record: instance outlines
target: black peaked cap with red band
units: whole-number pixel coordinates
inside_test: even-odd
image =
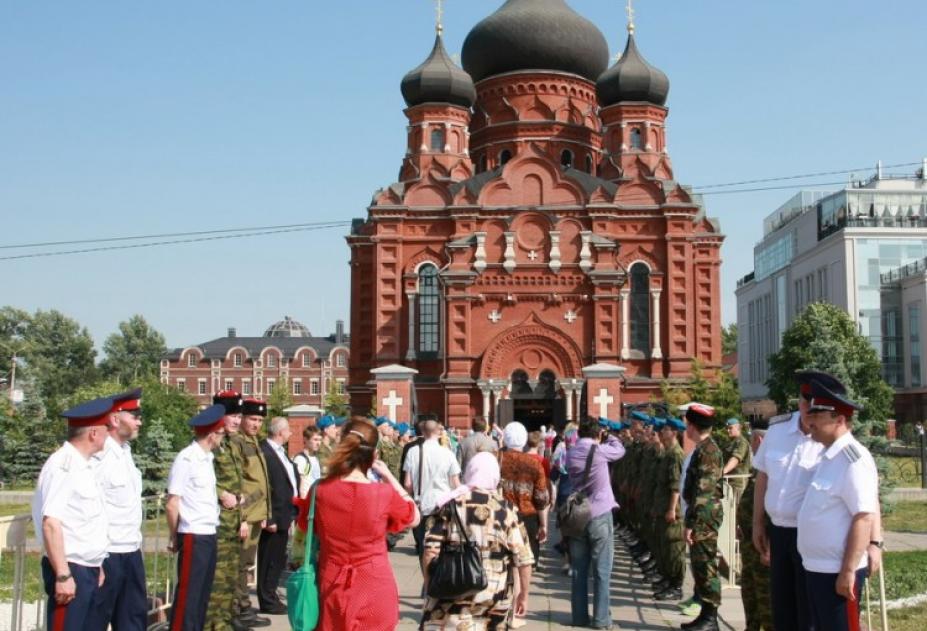
[[[113,412],[124,411],[131,411],[140,409],[142,393],[142,388],[137,388],[132,390],[110,396],[113,402]]]
[[[226,415],[236,414],[241,413],[242,399],[241,395],[239,392],[232,390],[224,390],[213,396],[213,403],[216,404],[223,405],[226,411]]]
[[[68,426],[73,428],[97,426],[104,426],[108,424],[111,412],[113,411],[113,403],[112,398],[107,396],[88,401],[62,412],[61,416],[67,420]]]
[[[193,429],[197,436],[204,436],[224,427],[224,423],[223,419],[227,412],[225,406],[221,404],[215,404],[206,408],[187,422]]]
[[[838,382],[844,392],[836,392],[827,386],[816,380],[810,381],[811,397],[809,413],[828,411],[832,411],[844,416],[848,419],[851,418],[854,412],[862,409],[862,406],[845,397],[845,388]]]
[[[838,379],[829,373],[812,370],[800,370],[795,372],[795,378],[799,385],[800,393],[807,398],[811,396],[811,380],[816,381],[830,390],[845,395],[846,393],[846,388]]]

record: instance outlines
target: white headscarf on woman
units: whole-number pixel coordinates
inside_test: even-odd
[[[503,434],[503,441],[506,448],[513,450],[523,450],[527,442],[528,434],[524,425],[519,422],[511,422],[505,426]]]
[[[436,504],[439,508],[452,501],[467,494],[473,490],[493,491],[497,489],[501,476],[499,464],[495,454],[488,452],[480,452],[473,456],[468,462],[464,475],[464,483],[441,496]]]

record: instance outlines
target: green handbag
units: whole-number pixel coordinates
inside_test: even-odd
[[[312,488],[312,492],[303,562],[299,569],[289,577],[286,584],[287,598],[287,611],[290,624],[293,631],[312,631],[317,627],[319,616],[319,594],[316,576],[316,561],[313,532],[316,503],[316,493],[317,483]]]

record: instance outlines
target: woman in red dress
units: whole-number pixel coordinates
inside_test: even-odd
[[[328,462],[328,473],[317,487],[314,529],[319,541],[318,575],[321,607],[319,625],[320,631],[392,631],[397,626],[399,618],[398,590],[387,552],[386,533],[402,531],[419,523],[420,515],[412,499],[382,461],[375,458],[379,434],[374,425],[365,419],[354,419],[345,426],[341,440]],[[371,469],[383,482],[372,482],[367,475]]]

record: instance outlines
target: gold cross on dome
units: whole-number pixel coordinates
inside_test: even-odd
[[[443,6],[444,0],[435,0],[436,24],[436,31],[439,36],[443,33],[443,18],[444,10]]]
[[[632,0],[627,0],[627,5],[626,7],[628,23],[627,28],[629,33],[633,34],[635,30],[635,26],[634,21],[635,13]]]

